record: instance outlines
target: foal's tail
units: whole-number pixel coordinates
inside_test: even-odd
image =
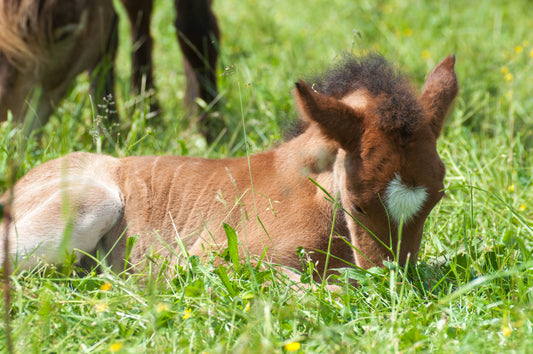
[[[0,196],[0,268],[2,268],[4,273],[8,273],[8,269],[9,239],[9,228],[12,221],[10,197],[10,192],[6,192]]]
[[[10,295],[11,291],[10,284],[10,275],[8,251],[9,247],[8,238],[8,233],[9,225],[11,222],[11,215],[9,210],[4,210],[5,205],[2,201],[3,198],[0,197],[0,207],[2,211],[0,218],[0,236],[3,240],[0,240],[0,268],[2,268],[2,279],[4,294],[4,323],[7,347],[9,352],[13,352],[12,345],[10,325],[10,314],[9,316],[11,300]]]

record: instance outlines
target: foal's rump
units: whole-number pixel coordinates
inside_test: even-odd
[[[116,224],[122,214],[123,205],[121,192],[112,177],[114,165],[118,160],[107,156],[82,153],[75,153],[50,161],[34,169],[17,183],[13,191],[12,217],[13,221],[9,226],[9,254],[15,257],[14,261],[20,268],[29,269],[42,260],[51,263],[59,263],[75,250],[86,252],[93,252],[100,239]],[[2,205],[8,204],[11,197],[7,191],[0,199]],[[5,229],[4,221],[0,226],[1,231]],[[3,262],[3,250],[0,256]],[[78,261],[81,255],[77,253]]]

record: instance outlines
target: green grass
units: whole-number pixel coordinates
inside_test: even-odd
[[[465,2],[312,0],[308,1],[214,1],[223,36],[219,72],[222,116],[228,131],[214,146],[207,146],[183,113],[184,80],[169,1],[156,1],[154,23],[157,96],[164,109],[159,124],[147,121],[129,94],[127,40],[123,40],[119,54],[117,102],[126,122],[119,136],[111,130],[112,141],[94,139],[95,128],[86,79],[80,78],[40,136],[24,140],[13,126],[5,123],[0,129],[0,190],[8,187],[9,160],[19,163],[18,177],[40,163],[75,150],[100,151],[118,156],[141,154],[181,154],[212,157],[241,156],[247,153],[244,130],[250,153],[263,150],[279,141],[289,120],[296,116],[290,93],[295,80],[319,71],[344,51],[378,50],[409,73],[420,86],[430,69],[448,54],[455,52],[461,91],[437,147],[447,168],[446,195],[428,218],[417,268],[399,269],[393,265],[368,272],[352,271],[345,274],[357,278],[361,286],[333,294],[319,285],[296,292],[282,274],[247,264],[236,265],[230,261],[219,266],[190,259],[173,276],[147,269],[146,274],[118,275],[109,271],[78,277],[68,268],[12,276],[11,328],[16,352],[232,352],[284,352],[286,343],[300,342],[300,352],[526,352],[533,344],[533,155],[532,82],[533,50],[531,3],[525,0]],[[4,329],[0,330],[0,347],[7,345]],[[121,23],[122,39],[128,39],[127,24]]]

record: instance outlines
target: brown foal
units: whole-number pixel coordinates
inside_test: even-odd
[[[143,261],[148,253],[154,251],[167,255],[181,242],[193,256],[226,247],[226,236],[222,224],[227,223],[238,232],[241,256],[266,254],[272,263],[295,268],[302,266],[296,251],[299,246],[307,250],[320,271],[324,271],[326,255],[329,251],[329,268],[339,268],[350,264],[364,268],[383,265],[383,260],[416,261],[427,216],[443,195],[445,168],[438,155],[436,145],[447,112],[458,91],[453,55],[445,58],[430,74],[421,94],[417,93],[406,78],[377,54],[364,57],[347,56],[341,64],[307,83],[299,80],[293,93],[305,128],[301,134],[270,151],[247,157],[215,160],[177,156],[135,156],[122,158],[78,152],[45,163],[33,169],[16,183],[13,192],[13,223],[9,226],[10,256],[22,267],[31,267],[44,258],[49,263],[61,262],[66,252],[80,250],[89,253],[102,250],[110,264],[123,270],[127,238],[138,236],[129,260],[133,265]],[[10,193],[6,192],[0,201],[7,204]]]

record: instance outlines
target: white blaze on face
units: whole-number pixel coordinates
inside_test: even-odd
[[[403,183],[399,174],[395,174],[394,178],[389,184],[385,193],[385,202],[389,215],[395,223],[399,224],[402,219],[404,223],[408,223],[420,210],[427,198],[426,188],[422,187],[416,187],[408,186]]]

